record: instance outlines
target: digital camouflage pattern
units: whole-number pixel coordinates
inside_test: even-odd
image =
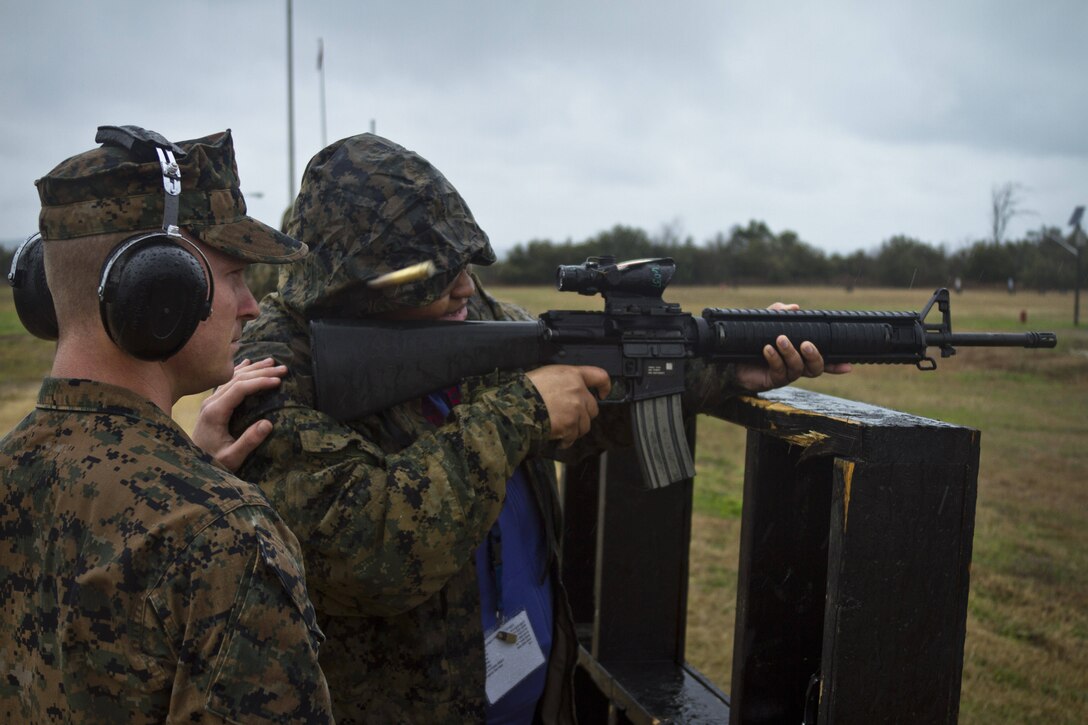
[[[274,356],[290,373],[276,390],[248,399],[232,423],[238,430],[260,417],[273,421],[273,433],[244,464],[239,475],[258,482],[299,538],[306,557],[309,589],[326,639],[320,661],[329,682],[338,723],[480,723],[485,712],[483,638],[473,552],[499,515],[507,481],[518,462],[545,448],[548,429],[547,412],[532,386],[522,374],[463,384],[462,401],[447,424],[436,429],[425,417],[418,402],[405,404],[344,426],[316,410],[307,325],[274,294],[262,301],[260,318],[246,326],[239,355]],[[553,660],[559,668],[573,667],[573,629],[569,637],[553,646]]]
[[[39,230],[45,240],[71,239],[105,233],[152,231],[163,228],[164,194],[162,171],[158,157],[136,158],[126,149],[109,144],[68,158],[36,182],[42,206],[39,217]],[[203,242],[233,257],[252,262],[283,262],[301,258],[306,252],[306,247],[285,234],[248,216],[240,185],[231,132],[227,130],[201,138],[176,143],[185,153],[177,159],[181,175],[178,224]]]
[[[322,635],[308,599],[298,543],[258,489],[217,467],[162,410],[128,390],[85,380],[46,378],[36,408],[0,444],[0,721],[14,723],[245,723],[256,722],[331,723],[329,693],[317,661]]]
[[[374,134],[362,134],[337,141],[314,156],[305,170],[302,186],[294,203],[287,232],[311,246],[311,254],[288,269],[282,269],[279,290],[285,304],[308,319],[323,316],[357,317],[409,306],[421,306],[433,301],[468,263],[488,265],[496,261],[487,236],[477,224],[463,198],[438,170],[417,154]],[[439,272],[432,278],[409,284],[376,290],[365,285],[368,279],[424,261],[433,261]]]
[[[483,636],[473,553],[498,516],[510,475],[521,460],[538,460],[529,473],[553,536],[558,506],[552,482],[554,466],[534,456],[550,447],[547,411],[535,389],[520,373],[470,381],[461,386],[462,401],[445,426],[437,427],[426,420],[418,403],[403,405],[343,426],[315,409],[307,319],[320,314],[359,315],[432,302],[468,262],[489,263],[494,258],[487,240],[456,191],[435,168],[415,154],[377,136],[366,134],[341,141],[318,154],[307,168],[289,229],[309,244],[310,256],[281,270],[280,292],[264,298],[259,319],[246,326],[239,356],[272,356],[288,367],[289,375],[275,391],[248,399],[232,421],[237,430],[261,416],[274,422],[271,437],[247,460],[239,475],[259,483],[300,539],[306,556],[310,592],[327,638],[321,656],[339,723],[460,723],[481,721],[485,712]],[[569,686],[575,655],[573,628],[565,598],[557,596],[559,630],[553,649],[552,720],[563,720],[573,713]],[[427,259],[436,262],[438,275],[395,290],[372,291],[365,280]],[[476,300],[473,314],[499,314]]]
[[[239,475],[260,485],[299,538],[306,558],[310,592],[327,638],[321,656],[339,723],[463,723],[483,720],[485,671],[478,582],[473,553],[499,515],[507,480],[521,463],[549,536],[550,568],[556,611],[547,682],[539,711],[545,723],[574,720],[572,681],[577,652],[573,620],[558,574],[559,504],[546,407],[524,374],[505,374],[463,382],[460,403],[440,428],[427,421],[418,400],[343,425],[316,410],[308,321],[318,316],[349,317],[432,303],[465,265],[493,261],[490,244],[447,179],[419,156],[377,136],[366,134],[342,140],[317,155],[307,168],[289,229],[311,247],[307,258],[281,269],[279,291],[263,299],[259,318],[245,327],[239,356],[258,360],[270,355],[290,370],[278,388],[247,399],[231,423],[236,434],[261,417],[273,421],[273,433],[246,461]],[[606,406],[589,435],[561,453],[566,459],[632,442],[627,406]],[[439,273],[432,278],[392,290],[373,291],[364,283],[375,276],[426,260],[434,260]],[[478,293],[469,303],[470,320],[531,319],[527,312],[489,297],[476,280]]]

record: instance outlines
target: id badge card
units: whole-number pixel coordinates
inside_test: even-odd
[[[486,683],[485,687],[488,703],[492,705],[546,661],[526,611],[522,609],[517,615],[508,619],[485,637]]]

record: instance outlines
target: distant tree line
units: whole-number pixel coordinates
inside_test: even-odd
[[[893,236],[873,250],[830,255],[802,241],[794,231],[773,232],[763,221],[750,221],[747,226],[734,226],[727,235],[720,232],[700,246],[689,237],[683,239],[668,225],[657,236],[635,227],[617,225],[581,242],[537,240],[517,244],[496,265],[478,270],[489,284],[531,285],[552,284],[557,265],[582,263],[588,256],[613,255],[619,260],[666,256],[677,260],[677,272],[673,285],[835,285],[849,287],[952,287],[958,277],[964,287],[1004,286],[1011,277],[1019,289],[1070,290],[1075,284],[1075,258],[1053,240],[1062,234],[1056,226],[1029,232],[1023,239],[1006,241],[980,240],[953,252],[903,235]],[[278,266],[252,264],[246,275],[258,298],[275,289]],[[0,247],[0,270],[8,271],[14,248]]]
[[[518,285],[552,283],[557,265],[582,263],[589,256],[612,255],[621,260],[649,257],[672,257],[678,264],[673,284],[704,285],[839,285],[847,287],[954,287],[957,277],[964,287],[1005,286],[1011,277],[1018,288],[1049,290],[1073,288],[1076,259],[1052,240],[1062,233],[1056,228],[1043,228],[1015,241],[980,240],[954,252],[902,235],[890,237],[874,250],[830,255],[802,241],[794,231],[773,232],[763,221],[750,221],[747,226],[734,226],[727,235],[721,232],[699,246],[689,237],[683,240],[668,226],[656,237],[639,228],[619,225],[581,242],[537,240],[517,244],[499,263],[480,271],[487,283]]]

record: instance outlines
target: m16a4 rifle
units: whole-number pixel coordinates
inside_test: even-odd
[[[938,288],[921,311],[856,311],[740,309],[706,308],[698,317],[661,298],[677,267],[670,257],[617,262],[610,255],[557,268],[557,289],[604,297],[604,311],[551,310],[529,322],[386,322],[362,320],[321,319],[310,322],[317,408],[343,423],[457,383],[464,378],[502,370],[530,369],[547,364],[591,365],[605,369],[623,393],[621,402],[633,405],[634,437],[645,482],[655,488],[694,476],[694,466],[685,435],[680,400],[685,387],[685,364],[693,358],[729,363],[764,362],[762,349],[783,334],[796,343],[808,340],[818,348],[826,363],[914,364],[920,371],[937,369],[931,347],[947,358],[962,346],[1054,348],[1057,336],[1048,332],[1000,333],[952,333],[949,290]],[[940,321],[926,322],[934,306],[939,311]]]

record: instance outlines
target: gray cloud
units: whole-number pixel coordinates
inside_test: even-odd
[[[379,132],[427,156],[458,186],[500,251],[533,238],[582,239],[621,222],[654,231],[670,222],[699,241],[756,217],[778,230],[789,228],[829,252],[869,248],[897,233],[954,245],[986,235],[990,187],[1009,180],[1023,185],[1026,205],[1038,213],[1015,220],[1013,235],[1044,223],[1061,225],[1088,194],[1088,144],[1080,128],[1088,103],[1081,76],[1088,63],[1083,36],[1088,7],[1079,2],[918,2],[907,4],[710,2],[538,3],[297,0],[294,4],[296,177],[321,143],[316,38],[324,39],[328,140],[365,131],[373,118]],[[252,213],[275,224],[287,203],[285,3],[235,0],[167,4],[122,0],[82,3],[0,0],[0,85],[7,113],[0,117],[0,238],[19,237],[36,222],[37,200],[32,181],[67,156],[90,147],[99,123],[137,123],[182,139],[229,127],[235,132],[242,179]]]

